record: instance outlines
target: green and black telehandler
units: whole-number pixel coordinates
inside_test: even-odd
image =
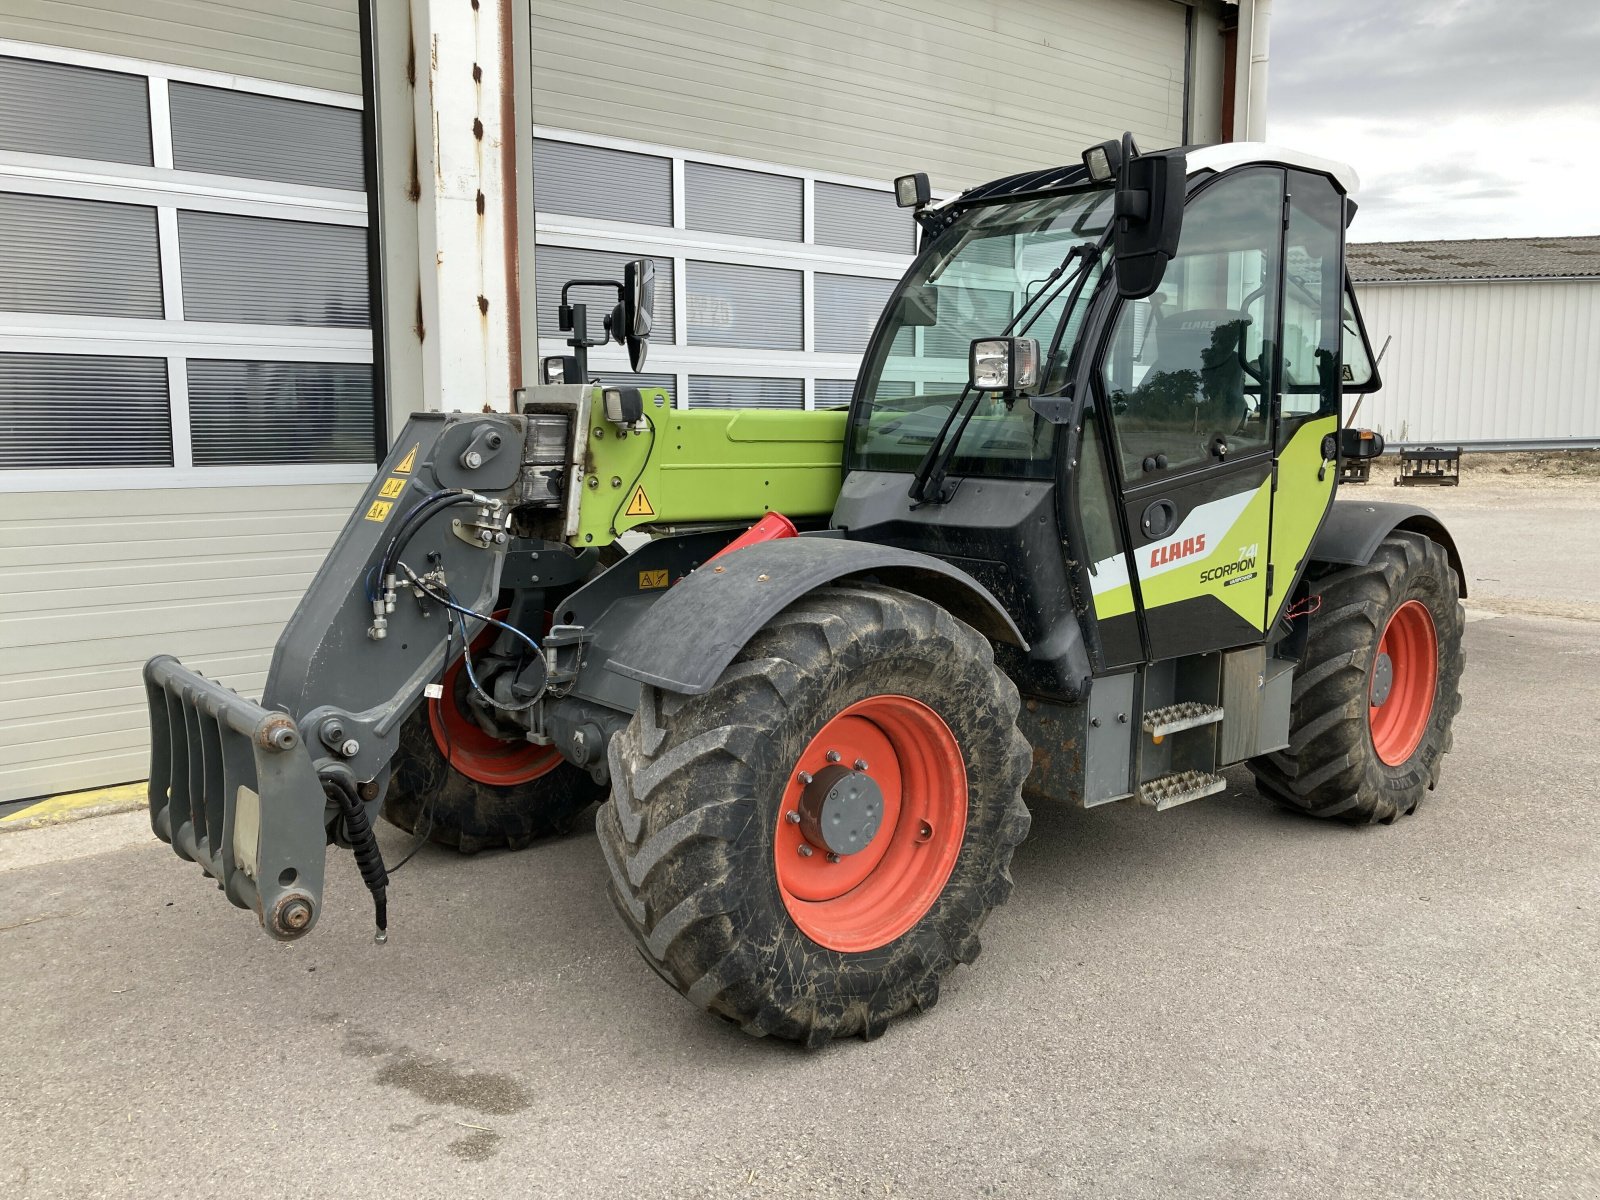
[[[327,845],[353,849],[385,937],[387,875],[371,824],[377,816],[461,851],[526,843],[571,828],[593,803],[613,901],[650,966],[693,1002],[755,1033],[819,1044],[933,1005],[946,972],[977,957],[981,926],[1012,889],[1009,865],[1036,803],[1178,805],[1224,789],[1223,768],[1247,764],[1264,796],[1318,817],[1389,823],[1436,785],[1460,696],[1463,572],[1450,534],[1416,506],[1334,501],[1341,463],[1377,455],[1382,439],[1341,424],[1341,397],[1379,386],[1344,262],[1355,176],[1341,164],[1251,143],[1140,153],[1128,136],[1093,147],[1073,166],[1013,175],[931,205],[924,175],[896,181],[921,230],[921,249],[876,324],[848,411],[680,410],[658,391],[590,383],[586,352],[607,337],[629,343],[637,371],[650,329],[652,269],[632,263],[595,339],[583,305],[562,304],[573,355],[549,365],[564,380],[519,391],[510,413],[419,413],[404,429],[281,636],[259,703],[159,656],[145,666],[153,735],[150,799],[153,829],[281,940],[304,936],[318,920]]]

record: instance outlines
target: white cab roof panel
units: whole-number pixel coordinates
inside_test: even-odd
[[[1344,163],[1280,146],[1257,142],[1232,142],[1201,147],[1188,151],[1186,157],[1188,171],[1212,170],[1220,172],[1230,168],[1251,163],[1278,164],[1331,175],[1349,196],[1355,197],[1359,189],[1359,179],[1353,168]]]

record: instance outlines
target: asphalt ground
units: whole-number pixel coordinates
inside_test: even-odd
[[[0,836],[0,1189],[4,1197],[854,1196],[1600,1197],[1600,872],[1594,730],[1600,722],[1600,540],[1591,532],[1600,486],[1552,498],[1537,490],[1428,496],[1459,532],[1474,590],[1464,705],[1439,790],[1415,815],[1385,829],[1324,825],[1277,810],[1237,771],[1226,794],[1170,811],[1036,809],[1032,836],[1015,857],[1016,895],[987,925],[981,959],[948,978],[939,1007],[868,1044],[850,1040],[817,1053],[750,1038],[696,1011],[659,981],[632,949],[603,892],[604,866],[592,835],[470,860],[427,848],[395,878],[388,945],[372,944],[369,905],[348,855],[333,855],[324,921],[304,943],[275,945],[131,813]],[[391,860],[407,841],[385,826],[382,843]]]

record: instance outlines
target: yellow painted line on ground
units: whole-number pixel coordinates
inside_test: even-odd
[[[70,821],[90,816],[133,810],[147,805],[147,782],[141,781],[114,786],[64,794],[47,798],[0,818],[0,829],[7,830],[31,828]]]

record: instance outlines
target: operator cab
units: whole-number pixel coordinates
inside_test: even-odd
[[[1375,390],[1379,383],[1344,268],[1344,230],[1354,212],[1355,174],[1342,164],[1271,146],[1239,143],[1141,154],[1127,137],[1086,151],[1083,165],[1010,177],[928,207],[921,186],[902,187],[923,230],[922,250],[886,307],[869,346],[852,405],[836,524],[850,534],[939,555],[977,576],[1009,607],[1033,648],[1010,669],[1028,691],[1077,700],[1093,674],[1269,641],[1288,632],[1282,618],[1336,485],[1342,393]]]

